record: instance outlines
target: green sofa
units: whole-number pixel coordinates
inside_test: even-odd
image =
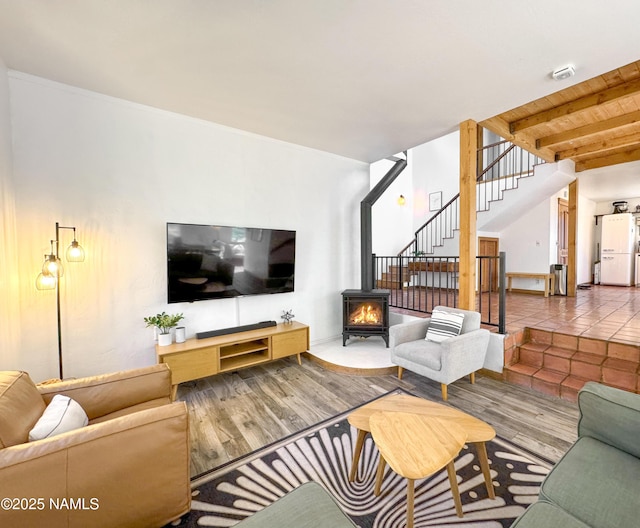
[[[330,494],[316,482],[307,482],[265,508],[235,525],[238,528],[356,528],[348,516],[343,512]]]
[[[555,466],[542,483],[538,501],[532,505],[512,524],[511,528],[628,528],[640,526],[640,395],[616,389],[589,381],[578,394],[580,416],[578,426],[578,439]]]

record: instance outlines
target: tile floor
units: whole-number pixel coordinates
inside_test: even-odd
[[[578,289],[576,297],[556,296],[546,297],[522,293],[507,293],[506,331],[511,334],[528,327],[542,329],[570,335],[576,335],[637,345],[640,344],[640,287],[624,287],[592,285],[587,289]],[[454,301],[454,298],[432,299],[428,293],[403,292],[405,306],[410,306],[413,301],[424,309],[431,309],[437,304],[448,305],[449,300]],[[483,298],[482,305],[483,318],[491,320],[498,324],[498,295]],[[426,317],[427,314],[405,309],[391,308],[397,313]],[[497,331],[497,327],[486,326],[493,331]]]
[[[554,296],[547,297],[517,293],[507,293],[507,309],[506,320],[508,333],[512,333],[527,327],[547,330],[570,335],[575,335],[636,345],[640,344],[640,288],[593,285],[588,289],[578,289],[576,297]]]

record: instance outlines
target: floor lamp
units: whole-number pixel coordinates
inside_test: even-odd
[[[85,257],[84,249],[80,246],[76,239],[76,227],[61,226],[56,221],[55,228],[55,240],[51,240],[51,253],[44,256],[45,260],[41,271],[36,280],[36,289],[43,290],[56,289],[56,295],[57,321],[58,345],[59,379],[63,380],[63,366],[62,343],[60,290],[59,283],[60,278],[64,275],[64,269],[59,255],[60,235],[60,230],[73,230],[73,240],[65,253],[66,262],[80,262],[84,261]]]

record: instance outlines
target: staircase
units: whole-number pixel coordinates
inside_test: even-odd
[[[480,213],[491,210],[492,203],[502,201],[506,191],[518,188],[520,180],[534,175],[534,166],[546,163],[542,159],[505,140],[485,147],[481,151],[482,162],[477,179],[478,185],[476,195],[476,211]],[[459,228],[459,209],[460,195],[457,194],[416,231],[414,239],[401,250],[398,256],[403,257],[434,255],[436,248],[442,247],[446,240],[453,239],[456,232]]]
[[[380,278],[376,282],[376,288],[395,289],[400,285],[407,283],[410,279],[410,273],[407,265],[390,265],[387,269],[387,271],[383,271]]]
[[[505,350],[505,377],[508,382],[571,401],[576,401],[578,392],[587,381],[594,381],[632,392],[640,393],[640,350],[637,346],[557,333],[550,331],[526,328],[522,335],[522,343]]]

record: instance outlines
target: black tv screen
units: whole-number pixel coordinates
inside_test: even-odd
[[[167,223],[168,302],[173,303],[254,295],[294,292],[295,251],[296,231],[210,225]]]

